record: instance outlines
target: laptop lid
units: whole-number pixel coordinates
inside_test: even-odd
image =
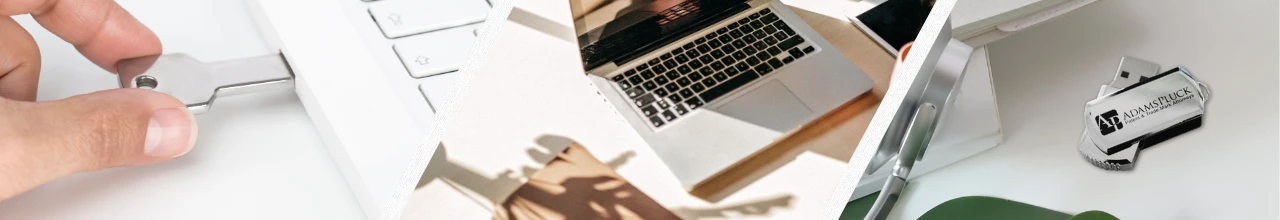
[[[575,4],[575,11],[591,11],[589,16],[584,16],[575,20],[575,27],[579,33],[578,42],[585,69],[590,70],[610,62],[621,64],[632,60],[735,14],[750,8],[746,0],[673,0],[639,1],[624,5],[594,5],[586,4],[586,0],[569,0]]]

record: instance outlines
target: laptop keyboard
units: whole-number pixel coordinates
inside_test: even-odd
[[[439,108],[435,102],[443,102],[445,96],[453,85],[454,77],[449,74],[459,69],[477,36],[476,31],[492,6],[485,0],[362,0],[367,5],[370,17],[380,29],[383,36],[393,44],[392,48],[410,77],[422,80],[419,89],[427,99],[435,108]]]
[[[643,63],[610,78],[626,95],[655,128],[664,126],[700,107],[773,72],[816,50],[770,10],[766,8],[650,60],[636,60]]]

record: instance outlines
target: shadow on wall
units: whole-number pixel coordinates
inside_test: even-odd
[[[442,181],[464,195],[476,195],[472,201],[486,207],[496,207],[494,219],[698,219],[702,218],[768,214],[773,208],[788,208],[793,197],[786,195],[718,207],[682,207],[669,210],[646,195],[619,175],[614,170],[626,164],[637,153],[630,151],[603,162],[595,158],[583,147],[564,137],[552,135],[544,135],[536,140],[537,146],[526,149],[529,156],[537,161],[547,161],[545,168],[523,167],[519,171],[511,170],[502,172],[492,178],[478,172],[462,163],[448,159],[447,147],[442,146],[438,148],[418,184],[419,189],[432,181]]]

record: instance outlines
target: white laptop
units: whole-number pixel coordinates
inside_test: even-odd
[[[832,110],[869,90],[874,84],[861,70],[778,0],[645,0],[619,11],[599,10],[587,14],[577,21],[581,54],[589,77],[605,98],[655,151],[688,190],[765,148],[784,134]]]
[[[404,176],[419,176],[431,152],[419,151],[423,146],[439,144],[439,138],[427,139],[426,132],[442,124],[435,115],[449,103],[457,74],[477,36],[477,30],[491,8],[491,3],[484,0],[249,0],[250,10],[266,39],[283,52],[296,76],[297,93],[364,211],[370,219],[378,219],[389,206],[398,207],[396,193],[411,190],[418,179]]]

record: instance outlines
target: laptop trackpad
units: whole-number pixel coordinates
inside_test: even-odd
[[[802,102],[783,84],[777,80],[772,80],[763,86],[756,89],[743,96],[737,98],[718,108],[717,111],[725,115],[779,132],[786,132],[802,124],[813,112]]]

